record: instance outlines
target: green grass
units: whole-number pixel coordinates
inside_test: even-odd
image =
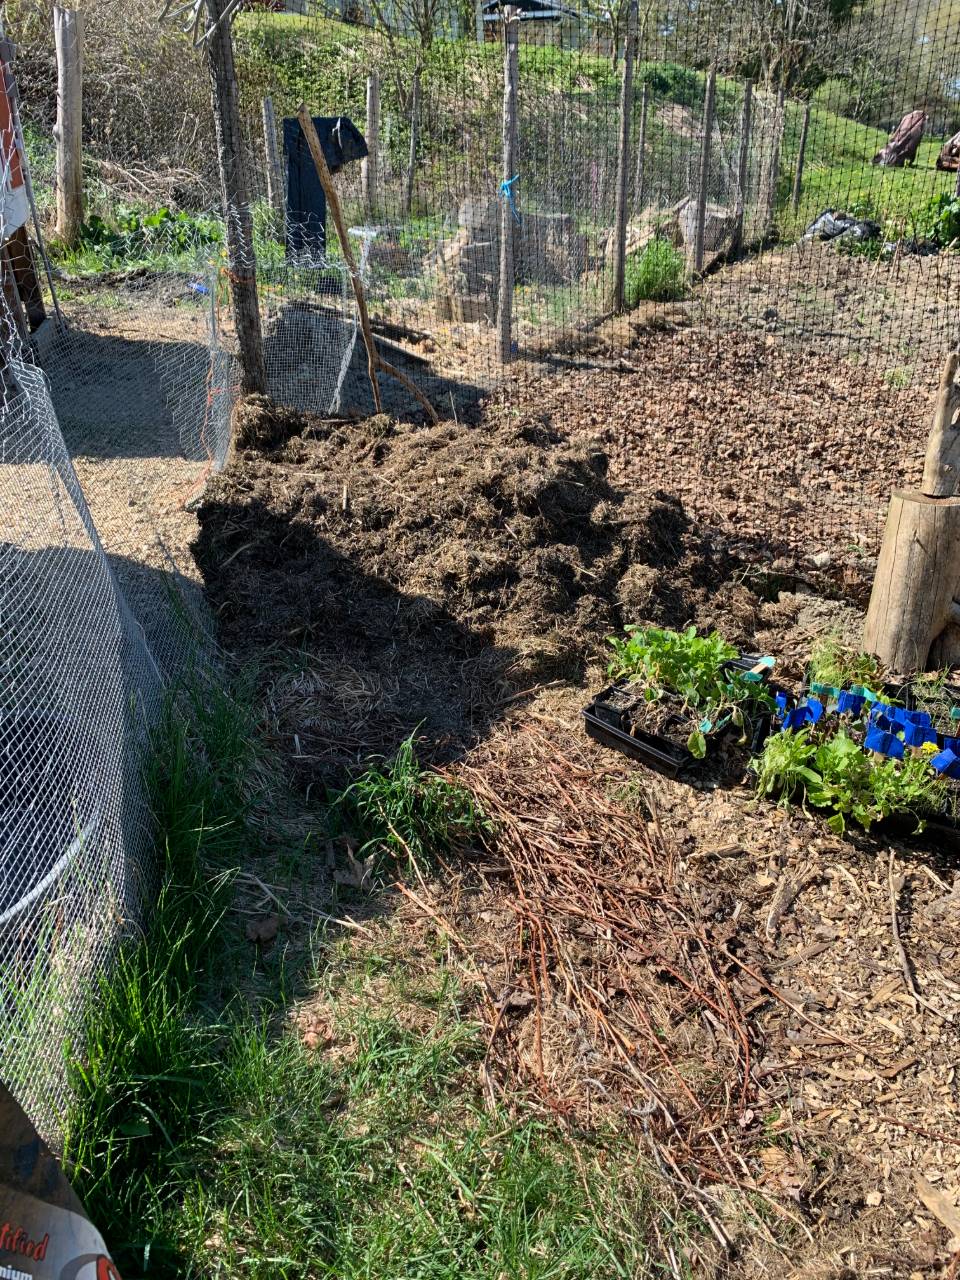
[[[490,826],[469,791],[422,768],[415,756],[412,735],[401,746],[393,759],[365,772],[334,800],[332,808],[340,827],[362,838],[359,856],[385,851],[401,866],[408,861],[420,867],[426,867],[433,857],[461,851]]]
[[[825,208],[846,210],[892,224],[887,230],[891,236],[913,234],[913,221],[929,201],[943,192],[952,193],[956,176],[935,170],[935,163],[941,145],[938,139],[922,141],[915,165],[898,169],[871,165],[871,159],[887,141],[887,134],[817,106],[812,112],[798,211],[795,216],[789,206],[803,113],[803,108],[791,103],[787,112],[781,170],[778,225],[782,238],[793,239]]]
[[[626,262],[624,295],[626,306],[633,309],[642,301],[668,302],[682,299],[687,293],[687,273],[685,259],[667,240],[654,239],[641,251],[628,257]]]
[[[75,1050],[64,1162],[127,1280],[191,1276],[425,1280],[595,1280],[649,1274],[643,1221],[651,1211],[637,1154],[621,1135],[573,1139],[542,1119],[484,1104],[478,1080],[486,1039],[443,946],[415,970],[402,943],[384,954],[332,934],[315,937],[310,965],[292,974],[284,954],[268,959],[247,942],[231,909],[233,873],[277,853],[268,817],[281,792],[277,768],[260,742],[250,687],[192,693],[189,717],[167,714],[156,735],[148,779],[161,837],[161,882],[140,938],[130,940],[92,1004],[85,1037]],[[409,841],[459,838],[476,815],[466,795],[419,769],[408,745],[385,771],[363,775],[346,803],[380,831],[387,820]],[[309,996],[304,1007],[329,1028],[323,1045],[310,1047],[288,1015],[293,988]],[[243,994],[256,976],[258,998]]]

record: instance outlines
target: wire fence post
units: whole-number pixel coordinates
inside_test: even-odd
[[[741,251],[744,237],[746,202],[746,192],[748,177],[752,115],[753,81],[748,79],[744,85],[737,170],[737,186],[735,218],[730,250],[731,255]]]
[[[414,72],[411,95],[410,120],[410,137],[409,156],[404,188],[403,209],[405,216],[409,216],[411,211],[419,138],[420,111],[421,69],[419,64]]]
[[[645,173],[645,156],[649,103],[649,85],[645,82],[642,87],[641,100],[641,108],[634,180],[633,201],[634,214],[640,214],[643,208]]]
[[[53,11],[57,69],[56,164],[57,234],[64,243],[71,246],[76,242],[83,219],[82,126],[83,15],[75,9],[65,9],[55,4]]]
[[[503,11],[504,51],[504,83],[502,137],[502,179],[500,193],[500,241],[498,319],[500,361],[505,364],[512,359],[512,334],[513,300],[516,274],[515,259],[515,234],[519,213],[517,208],[518,98],[518,62],[519,8],[507,5]]]
[[[366,89],[366,133],[365,138],[369,154],[361,161],[361,182],[363,203],[369,215],[374,215],[378,204],[379,186],[380,76],[377,72],[371,72],[367,78]]]
[[[704,101],[703,132],[697,200],[694,246],[694,270],[699,273],[703,270],[705,254],[705,226],[710,165],[716,83],[716,69],[711,67],[707,76]]]
[[[277,232],[282,238],[286,218],[282,173],[277,143],[277,131],[274,107],[271,96],[265,96],[262,101],[262,116],[268,197],[268,201],[276,219]]]
[[[628,211],[628,178],[630,158],[630,144],[633,103],[633,73],[638,11],[637,0],[631,0],[628,11],[621,88],[614,238],[614,277],[611,298],[611,308],[616,315],[623,311],[626,261],[626,235]]]
[[[799,207],[802,183],[802,177],[811,118],[812,104],[808,99],[805,108],[799,143],[791,200],[792,213],[797,214]]]

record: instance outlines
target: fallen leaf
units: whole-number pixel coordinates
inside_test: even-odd
[[[372,853],[362,861],[356,859],[351,851],[347,849],[346,854],[349,870],[345,871],[338,871],[334,873],[334,881],[338,884],[354,887],[360,890],[364,890],[368,888],[372,879],[374,865],[376,854]]]
[[[263,945],[272,941],[276,938],[279,929],[280,919],[276,913],[252,918],[247,924],[245,932],[248,940],[259,945]]]

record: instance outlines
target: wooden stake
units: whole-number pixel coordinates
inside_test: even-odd
[[[410,130],[410,137],[409,156],[404,190],[403,211],[406,216],[410,215],[411,210],[416,167],[419,137],[421,76],[421,69],[419,65],[415,70],[413,79],[411,95]]]
[[[285,241],[286,204],[281,166],[277,141],[277,128],[274,107],[271,96],[265,96],[262,101],[262,116],[268,197],[268,201],[275,217],[278,235]]]
[[[502,126],[502,168],[504,189],[500,194],[500,248],[498,319],[500,360],[506,365],[512,358],[512,321],[516,268],[515,260],[518,193],[514,181],[517,175],[518,135],[518,61],[519,9],[508,4],[503,10],[504,52],[504,88]]]
[[[649,105],[649,87],[645,82],[642,87],[639,133],[634,180],[633,207],[635,215],[641,214],[643,210],[645,174],[645,154]]]
[[[926,451],[921,491],[929,497],[946,497],[960,495],[960,427],[956,421],[960,405],[960,388],[955,381],[960,358],[956,351],[948,356],[943,369]]]
[[[744,87],[744,94],[742,110],[737,172],[738,190],[737,194],[736,215],[730,251],[731,255],[737,253],[742,248],[745,223],[746,189],[748,178],[750,137],[752,112],[753,80],[746,80]]]
[[[955,382],[959,357],[954,351],[944,365],[934,411],[924,467],[923,492],[893,492],[864,629],[864,649],[877,655],[890,671],[904,674],[926,668],[932,661],[938,666],[954,665],[960,658],[960,498],[960,430],[953,424],[960,405],[960,388]]]
[[[703,131],[694,241],[694,270],[699,273],[703,270],[705,254],[705,226],[713,128],[716,81],[716,69],[711,67],[707,76],[705,92],[703,120]]]
[[[221,21],[226,0],[206,0],[208,16],[214,29],[205,45],[210,74],[218,160],[225,223],[229,278],[239,353],[241,388],[244,394],[267,394],[267,379],[262,337],[249,199],[244,168],[244,158],[230,22]]]
[[[770,163],[769,188],[767,192],[767,206],[764,213],[763,230],[763,239],[769,239],[772,235],[774,227],[777,188],[780,169],[781,149],[785,118],[785,91],[782,87],[778,92],[776,99],[774,126]]]
[[[22,299],[31,332],[36,330],[45,319],[46,315],[42,293],[34,264],[32,251],[26,226],[22,226],[10,236],[6,248],[19,295]]]
[[[336,229],[350,277],[357,306],[360,325],[368,361],[368,371],[376,413],[383,413],[382,399],[377,379],[377,369],[390,375],[402,384],[421,405],[432,422],[439,422],[438,415],[426,397],[407,376],[383,359],[377,351],[369,317],[364,290],[348,236],[347,229],[338,195],[323,154],[322,147],[310,114],[305,104],[301,102],[297,114]]]
[[[56,172],[57,235],[67,245],[76,244],[83,220],[82,132],[83,26],[83,15],[75,9],[65,9],[55,4],[53,11],[57,69]]]
[[[801,193],[802,177],[812,110],[812,103],[808,100],[805,107],[798,150],[791,200],[791,205],[794,215],[798,211]]]
[[[614,276],[610,305],[613,312],[618,315],[623,312],[626,260],[626,236],[628,209],[628,174],[632,112],[633,108],[633,73],[638,9],[637,0],[631,0],[628,11],[621,87],[619,136],[614,235]]]
[[[366,133],[365,138],[369,154],[361,161],[361,185],[364,204],[370,216],[375,218],[379,196],[379,143],[380,121],[380,84],[378,72],[371,72],[367,79],[366,96]]]

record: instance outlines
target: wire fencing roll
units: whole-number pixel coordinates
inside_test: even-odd
[[[4,854],[0,896],[0,977],[5,1029],[0,1052],[0,1071],[45,1133],[56,1134],[65,1097],[63,1043],[77,1031],[77,1021],[119,935],[138,914],[152,871],[148,807],[142,776],[147,726],[161,694],[158,674],[143,637],[122,596],[95,529],[64,443],[43,372],[10,342],[4,354],[0,452],[0,844]]]

